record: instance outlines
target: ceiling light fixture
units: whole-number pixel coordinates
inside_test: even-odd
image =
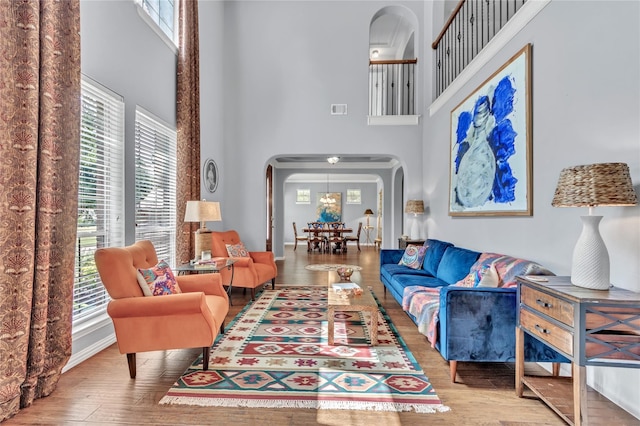
[[[340,158],[341,157],[333,156],[327,158],[327,162],[328,162],[333,165],[339,162]]]
[[[376,48],[376,50],[373,50],[371,53],[372,58],[377,59],[379,56],[379,52]]]
[[[325,196],[321,197],[320,201],[325,207],[336,203],[336,199],[331,196],[329,192],[329,174],[327,174],[327,186]]]

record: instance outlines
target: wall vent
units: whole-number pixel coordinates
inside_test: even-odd
[[[331,115],[347,115],[347,104],[331,104]]]

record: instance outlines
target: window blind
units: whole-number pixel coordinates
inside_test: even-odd
[[[81,116],[77,235],[75,263],[73,321],[74,326],[91,317],[106,312],[106,306],[110,299],[100,279],[94,260],[94,253],[97,248],[124,245],[124,163],[123,159],[124,145],[124,103],[122,97],[84,76],[81,83]]]
[[[154,244],[159,260],[164,259],[171,265],[175,265],[176,207],[176,144],[176,131],[143,109],[139,107],[136,109],[135,130],[135,204],[136,240],[148,239]]]

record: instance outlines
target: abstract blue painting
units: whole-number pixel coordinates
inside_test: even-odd
[[[454,216],[501,215],[532,215],[531,190],[531,86],[530,65],[531,47],[529,43],[515,55],[451,112],[450,192],[449,215]]]
[[[317,194],[316,212],[317,216],[316,222],[340,222],[341,220],[342,207],[341,198],[341,193],[337,192],[329,193],[322,192]],[[332,203],[325,203],[321,200],[325,198],[330,199]]]

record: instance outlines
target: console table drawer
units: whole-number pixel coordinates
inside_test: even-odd
[[[521,303],[532,309],[559,321],[571,327],[574,327],[574,307],[572,303],[552,296],[546,293],[534,289],[525,285],[521,286]]]
[[[541,340],[557,348],[570,356],[573,356],[573,333],[555,325],[541,317],[525,309],[521,309],[520,314],[520,326],[528,332],[536,336]]]

